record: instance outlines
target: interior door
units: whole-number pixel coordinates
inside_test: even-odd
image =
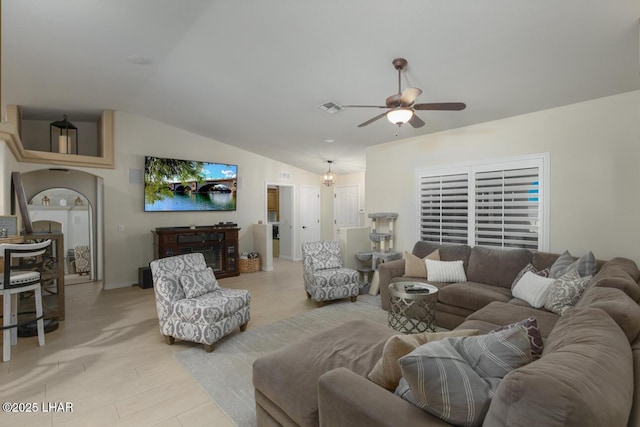
[[[300,190],[300,241],[301,243],[320,240],[320,187],[312,187],[302,186]]]
[[[346,227],[356,227],[360,226],[359,219],[359,185],[347,185],[345,186],[336,186],[334,189],[334,231],[333,233],[334,239],[338,240],[338,229]]]

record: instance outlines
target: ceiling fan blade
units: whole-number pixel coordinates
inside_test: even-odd
[[[381,118],[386,116],[387,112],[382,113],[358,125],[358,127],[363,127],[368,125],[376,121]]]
[[[412,117],[408,122],[409,124],[415,128],[419,128],[425,125],[425,122],[419,117],[414,113]]]
[[[342,107],[349,108],[387,108],[386,106],[382,106],[366,105],[345,105]]]
[[[417,110],[441,110],[460,111],[466,109],[466,104],[459,102],[450,102],[446,103],[426,103],[416,104],[412,107]]]
[[[422,90],[418,88],[409,87],[404,90],[400,98],[400,101],[403,105],[408,106],[412,104],[422,92]]]

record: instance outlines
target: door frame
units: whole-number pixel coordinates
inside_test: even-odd
[[[296,201],[296,186],[293,184],[288,184],[279,182],[265,181],[264,190],[264,199],[263,218],[264,224],[269,224],[268,219],[268,207],[267,192],[269,186],[283,187],[287,187],[291,189],[291,205],[289,208],[292,224],[291,240],[290,245],[291,245],[290,250],[292,261],[296,261],[295,243],[297,240],[297,216],[295,215],[296,211],[295,207],[297,206]]]

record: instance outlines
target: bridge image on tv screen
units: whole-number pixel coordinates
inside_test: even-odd
[[[236,211],[237,185],[237,165],[145,156],[144,184],[145,198],[144,211]]]

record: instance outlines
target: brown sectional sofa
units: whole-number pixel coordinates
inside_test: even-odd
[[[517,250],[502,251],[462,246],[439,246],[419,241],[413,253],[421,258],[439,248],[441,260],[463,260],[468,282],[453,284],[439,283],[438,323],[448,329],[478,329],[481,333],[534,316],[546,341],[542,358],[509,373],[501,382],[491,402],[484,425],[495,426],[640,426],[640,285],[640,271],[633,261],[623,258],[599,263],[599,269],[576,306],[562,317],[543,309],[535,309],[525,302],[511,297],[510,286],[519,271],[529,263],[543,269],[553,264],[558,255]],[[352,322],[299,342],[256,361],[253,376],[258,426],[444,426],[448,424],[368,380],[367,375],[381,355],[386,340],[397,332],[373,322]],[[383,263],[379,270],[383,308],[388,305],[388,292],[383,291],[391,281],[416,280],[402,277],[404,260]]]

